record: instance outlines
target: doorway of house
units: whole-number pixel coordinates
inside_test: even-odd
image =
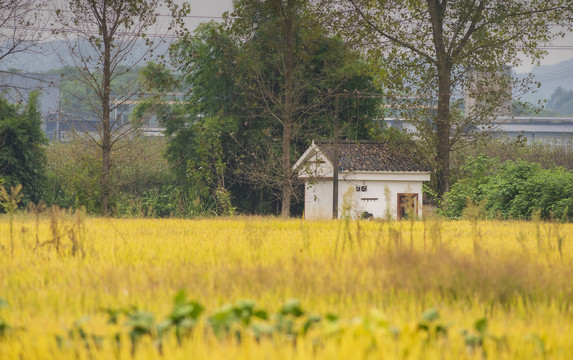
[[[397,198],[397,219],[399,220],[403,219],[407,219],[411,216],[418,217],[418,193],[398,193]]]

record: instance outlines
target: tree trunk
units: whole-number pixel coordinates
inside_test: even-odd
[[[285,13],[285,39],[286,43],[285,66],[285,112],[283,120],[282,155],[282,205],[281,216],[287,219],[290,215],[291,198],[292,194],[290,150],[292,133],[293,111],[292,101],[293,93],[294,31],[293,20],[294,10],[294,0],[288,0],[287,7]]]
[[[446,48],[446,44],[444,38],[443,21],[445,16],[447,3],[436,0],[427,0],[428,7],[432,24],[433,36],[433,40],[436,53],[436,60],[435,64],[438,74],[438,106],[436,120],[436,170],[438,190],[438,196],[441,198],[443,194],[449,191],[450,161],[450,136],[451,128],[450,109],[451,87],[451,73],[452,71],[451,58]]]
[[[103,30],[104,48],[103,60],[102,97],[102,143],[101,147],[102,153],[101,193],[102,214],[107,217],[109,213],[109,200],[111,191],[110,180],[111,158],[111,149],[112,151],[111,136],[110,105],[111,97],[110,93],[111,89],[111,52],[112,40],[107,35],[107,30],[104,26]]]
[[[291,186],[291,177],[290,154],[290,146],[291,128],[291,124],[285,121],[283,130],[282,149],[282,170],[283,174],[282,195],[282,205],[281,216],[284,218],[288,218],[290,215],[291,197],[292,193]]]
[[[441,197],[445,193],[449,191],[450,183],[450,137],[451,125],[449,117],[450,109],[450,84],[451,70],[447,67],[438,70],[439,81],[438,92],[439,90],[438,101],[438,105],[436,123],[436,163],[437,167],[436,170],[438,190],[438,196]]]

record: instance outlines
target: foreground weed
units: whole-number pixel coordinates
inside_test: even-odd
[[[78,210],[74,213],[69,212],[56,206],[52,206],[48,210],[50,229],[50,238],[42,243],[37,237],[37,242],[35,250],[44,247],[52,249],[61,257],[69,255],[73,257],[77,256],[82,257],[86,257],[85,240],[84,214],[82,210]]]
[[[42,201],[41,201],[37,204],[30,203],[28,207],[30,213],[33,214],[35,222],[35,249],[39,249],[38,248],[40,244],[40,233],[39,229],[40,225],[40,221],[41,217],[46,210],[46,204]]]
[[[103,345],[104,339],[103,335],[91,334],[83,326],[89,321],[89,317],[86,316],[74,322],[72,328],[68,330],[67,334],[64,336],[60,335],[56,335],[56,341],[59,348],[63,350],[73,348],[75,343],[78,342],[83,346],[88,353],[95,351],[101,350]]]
[[[4,186],[0,185],[0,205],[2,205],[3,209],[8,213],[9,217],[10,247],[10,255],[14,257],[14,249],[13,220],[14,212],[15,212],[22,198],[21,189],[22,191],[22,185],[20,184],[11,188],[9,193]]]

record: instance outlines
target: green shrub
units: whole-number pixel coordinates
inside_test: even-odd
[[[444,195],[443,201],[441,209],[441,213],[451,218],[461,218],[466,207],[468,200],[475,204],[481,203],[485,198],[487,189],[489,188],[492,174],[499,165],[499,160],[496,158],[490,158],[484,155],[480,155],[476,157],[468,157],[465,164],[459,168],[464,177],[453,184],[450,191]]]
[[[172,190],[174,179],[163,156],[165,145],[165,138],[133,138],[120,143],[114,151],[110,183],[112,188],[110,203],[115,215],[148,215],[149,208],[162,216],[168,216],[176,205],[166,205],[167,199],[175,200]],[[89,139],[80,136],[68,143],[51,143],[48,149],[48,185],[46,193],[46,203],[66,208],[85,207],[89,213],[100,213],[101,167],[101,158],[98,147]]]
[[[538,210],[544,220],[555,218],[564,221],[573,221],[573,171],[568,171],[562,167],[557,167],[550,169],[542,169],[540,164],[521,161],[514,162],[510,160],[500,165],[497,158],[492,159],[482,156],[470,157],[462,169],[467,175],[453,185],[450,192],[445,194],[441,212],[451,218],[460,218],[468,202],[476,205],[484,203],[486,217],[493,218],[498,217],[520,219],[530,219],[534,211]]]
[[[511,202],[511,206],[509,215],[515,218],[530,218],[533,210],[539,210],[540,214],[543,219],[549,219],[553,217],[560,219],[569,221],[573,220],[573,178],[573,172],[558,167],[558,168],[546,170],[539,170],[533,174],[524,182],[522,187],[519,192]]]

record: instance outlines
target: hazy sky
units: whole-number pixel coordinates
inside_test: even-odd
[[[207,21],[211,20],[211,17],[215,17],[214,21],[221,16],[223,12],[227,11],[231,11],[233,7],[233,0],[187,0],[191,7],[191,15],[192,17],[189,22],[190,27],[194,27],[203,21]]]
[[[189,25],[195,26],[203,21],[208,21],[212,17],[219,17],[223,12],[232,10],[232,0],[190,0],[191,8],[191,15],[196,17],[190,19]],[[543,60],[542,65],[551,65],[568,59],[573,58],[573,33],[569,33],[564,39],[558,39],[552,44],[550,44],[549,55]],[[532,65],[526,62],[520,67],[513,70],[521,72],[531,71]]]

